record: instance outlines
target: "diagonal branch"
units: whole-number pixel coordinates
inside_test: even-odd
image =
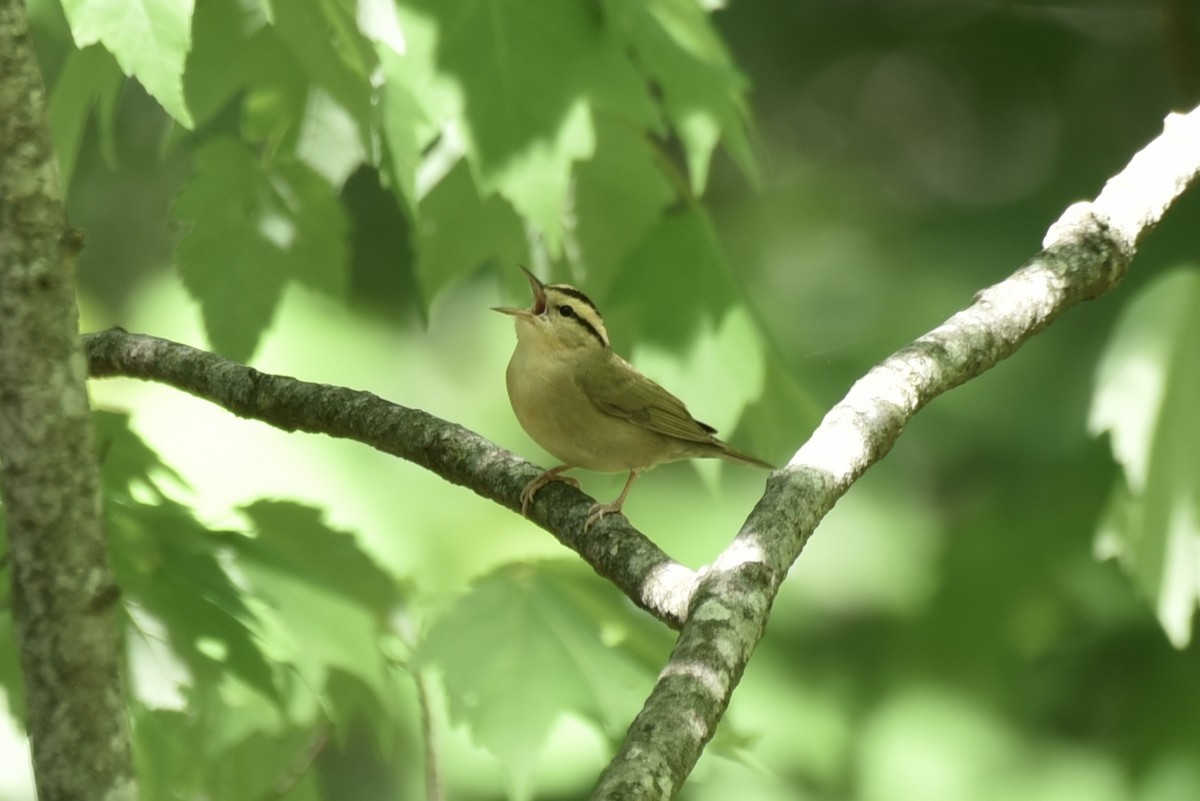
[[[723,715],[731,694],[762,634],[778,587],[820,520],[863,472],[886,455],[910,418],[932,399],[980,374],[1011,354],[1071,306],[1110,291],[1122,278],[1139,242],[1200,173],[1200,111],[1168,117],[1165,130],[1109,182],[1094,202],[1074,204],[1049,230],[1041,251],[1009,278],[977,294],[972,304],[937,328],[881,362],[854,385],[785,468],[771,475],[764,495],[733,542],[702,576],[673,654],[617,754],[601,778],[593,799],[666,799],[676,795]]]
[[[1165,131],[1113,178],[1093,202],[1075,204],[1048,230],[1042,251],[1006,280],[980,292],[969,307],[873,368],[829,414],[787,466],[770,477],[766,491],[732,544],[700,575],[674,562],[621,517],[608,518],[581,537],[590,499],[564,484],[552,484],[538,495],[531,518],[575,551],[639,605],[682,632],[673,654],[614,760],[602,776],[594,797],[608,799],[668,798],[678,792],[723,715],[735,685],[762,635],[777,589],[818,523],[860,475],[888,452],[909,419],[934,397],[987,371],[1076,303],[1100,296],[1119,283],[1139,243],[1200,172],[1200,110],[1169,118]],[[177,343],[115,329],[83,337],[93,377],[124,376],[159,381],[211,401],[240,416],[261,420],[277,427],[353,439],[414,462],[516,512],[521,488],[538,473],[537,468],[464,428],[367,393],[268,374]]]
[[[422,411],[397,405],[370,393],[266,373],[186,345],[116,328],[82,337],[92,377],[124,376],[161,382],[210,401],[241,417],[255,419],[288,431],[302,431],[355,440],[413,462],[514,511],[520,511],[520,491],[541,470],[470,430]],[[695,572],[677,563],[621,517],[612,516],[583,534],[583,525],[593,500],[563,483],[553,483],[540,492],[530,511],[531,519],[576,552],[640,606],[677,629],[682,624],[696,579]]]

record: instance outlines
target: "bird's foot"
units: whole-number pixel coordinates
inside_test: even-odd
[[[561,475],[562,472],[571,468],[567,464],[548,470],[527,484],[520,494],[522,515],[528,517],[529,506],[533,502],[535,494],[544,486],[555,481],[560,481],[571,485],[576,489],[580,489],[580,484],[574,477]]]
[[[584,533],[588,531],[593,524],[601,520],[606,514],[615,513],[621,513],[626,498],[632,484],[640,472],[639,470],[632,470],[628,477],[621,493],[615,500],[607,504],[594,504],[590,509],[584,525]]]
[[[592,525],[602,520],[606,514],[615,513],[621,513],[624,500],[623,496],[614,501],[606,504],[597,503],[590,507],[588,516],[585,521],[584,528],[585,532],[589,530]]]

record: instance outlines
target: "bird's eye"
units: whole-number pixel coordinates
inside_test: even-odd
[[[563,304],[558,306],[558,310],[561,316],[568,318],[574,317],[575,313],[573,307],[567,304]]]

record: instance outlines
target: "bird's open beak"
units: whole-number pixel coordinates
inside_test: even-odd
[[[511,307],[491,307],[494,311],[518,317],[532,317],[542,314],[545,309],[545,285],[528,270],[524,266],[520,267],[528,279],[534,295],[534,304],[528,309],[522,309]]]

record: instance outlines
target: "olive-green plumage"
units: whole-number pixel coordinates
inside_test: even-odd
[[[612,352],[600,313],[584,293],[562,283],[546,285],[525,270],[535,297],[529,309],[503,307],[495,310],[515,317],[518,341],[506,373],[508,392],[516,417],[529,435],[564,464],[547,471],[525,487],[522,496],[522,509],[525,513],[537,490],[551,481],[578,482],[560,473],[576,467],[603,472],[629,471],[630,475],[621,494],[614,502],[592,506],[585,529],[609,513],[620,511],[634,479],[642,471],[662,463],[697,457],[718,457],[771,470],[772,466],[717,439],[715,430],[692,417],[683,402]]]

